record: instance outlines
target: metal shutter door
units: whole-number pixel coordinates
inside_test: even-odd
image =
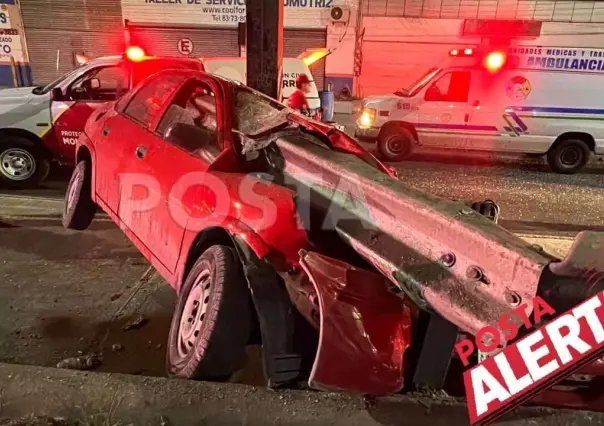
[[[30,62],[34,81],[39,84],[49,82],[73,68],[73,53],[83,53],[91,57],[120,53],[123,48],[123,32],[120,0],[27,0],[20,2],[21,12]]]
[[[326,48],[327,31],[325,29],[315,30],[284,29],[284,41],[283,56],[289,58],[296,57],[307,49],[316,48]],[[309,68],[315,81],[318,90],[323,90],[325,77],[325,59],[321,59],[313,64]]]
[[[240,56],[240,52],[237,29],[216,29],[168,28],[146,27],[138,26],[140,27],[129,27],[131,36],[131,42],[140,46],[151,55],[176,57],[183,56],[178,50],[178,41],[181,39],[187,39],[191,40],[193,47],[192,54],[187,56],[199,57],[208,56]]]

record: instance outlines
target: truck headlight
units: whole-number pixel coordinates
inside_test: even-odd
[[[358,123],[359,127],[364,128],[371,128],[375,120],[376,114],[376,110],[374,109],[368,108],[364,108],[362,111],[361,115],[359,118]]]

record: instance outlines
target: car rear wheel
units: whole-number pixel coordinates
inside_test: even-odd
[[[585,141],[578,139],[567,139],[560,142],[550,149],[547,154],[548,163],[554,172],[565,174],[572,174],[582,169],[589,160],[591,150]]]
[[[39,186],[40,183],[46,179],[50,171],[50,161],[35,144],[35,143],[25,138],[11,136],[0,143],[0,185],[11,188],[30,188]]]
[[[385,160],[395,162],[405,160],[411,156],[415,140],[411,132],[407,129],[401,126],[391,126],[382,130],[378,137],[378,150]]]
[[[96,210],[96,206],[92,200],[91,195],[91,165],[86,161],[80,161],[75,168],[72,174],[65,197],[62,221],[64,227],[68,229],[79,230],[84,230],[88,228],[94,217]]]
[[[252,314],[248,287],[240,265],[233,250],[229,246],[215,245],[207,249],[196,262],[189,273],[181,289],[170,330],[167,354],[167,366],[169,374],[173,376],[201,380],[225,380],[243,367],[245,362],[245,348],[250,339]]]

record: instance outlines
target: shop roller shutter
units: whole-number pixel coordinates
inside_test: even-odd
[[[284,42],[283,53],[284,57],[296,57],[307,49],[316,48],[326,48],[327,33],[325,29],[316,30],[296,29],[284,29]],[[324,89],[325,71],[325,59],[321,59],[309,67],[317,86],[318,90]]]
[[[73,68],[73,53],[81,53],[94,57],[118,53],[123,47],[123,32],[120,0],[22,0],[20,5],[28,52],[34,80],[37,84],[47,83]]]
[[[236,57],[240,56],[240,49],[238,41],[238,29],[234,29],[214,28],[216,29],[204,28],[172,28],[144,27],[140,26],[130,28],[131,39],[132,43],[139,45],[152,55],[177,57],[183,56],[178,49],[178,42],[182,39],[189,39],[193,45],[193,50],[189,56],[195,57],[214,56],[225,56]]]

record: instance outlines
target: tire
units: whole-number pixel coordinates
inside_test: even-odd
[[[415,139],[409,130],[401,126],[390,126],[380,132],[378,139],[378,150],[385,160],[395,162],[401,161],[407,159],[412,155],[413,147],[415,143]]]
[[[11,188],[33,188],[37,187],[47,178],[50,171],[50,160],[43,150],[36,146],[35,142],[22,137],[11,136],[0,142],[0,186]]]
[[[91,198],[91,165],[86,161],[80,161],[76,166],[73,172],[66,192],[63,212],[62,223],[65,228],[75,230],[84,230],[89,227],[94,217],[96,210],[96,206]]]
[[[585,166],[589,160],[591,150],[585,141],[578,139],[565,139],[557,144],[548,151],[547,156],[548,163],[552,170],[558,173],[565,174],[574,174]]]
[[[167,369],[171,376],[200,380],[226,380],[243,367],[246,359],[245,348],[249,341],[252,329],[252,314],[248,286],[235,253],[229,246],[215,245],[207,249],[196,262],[189,273],[181,289],[170,329],[167,353]]]

